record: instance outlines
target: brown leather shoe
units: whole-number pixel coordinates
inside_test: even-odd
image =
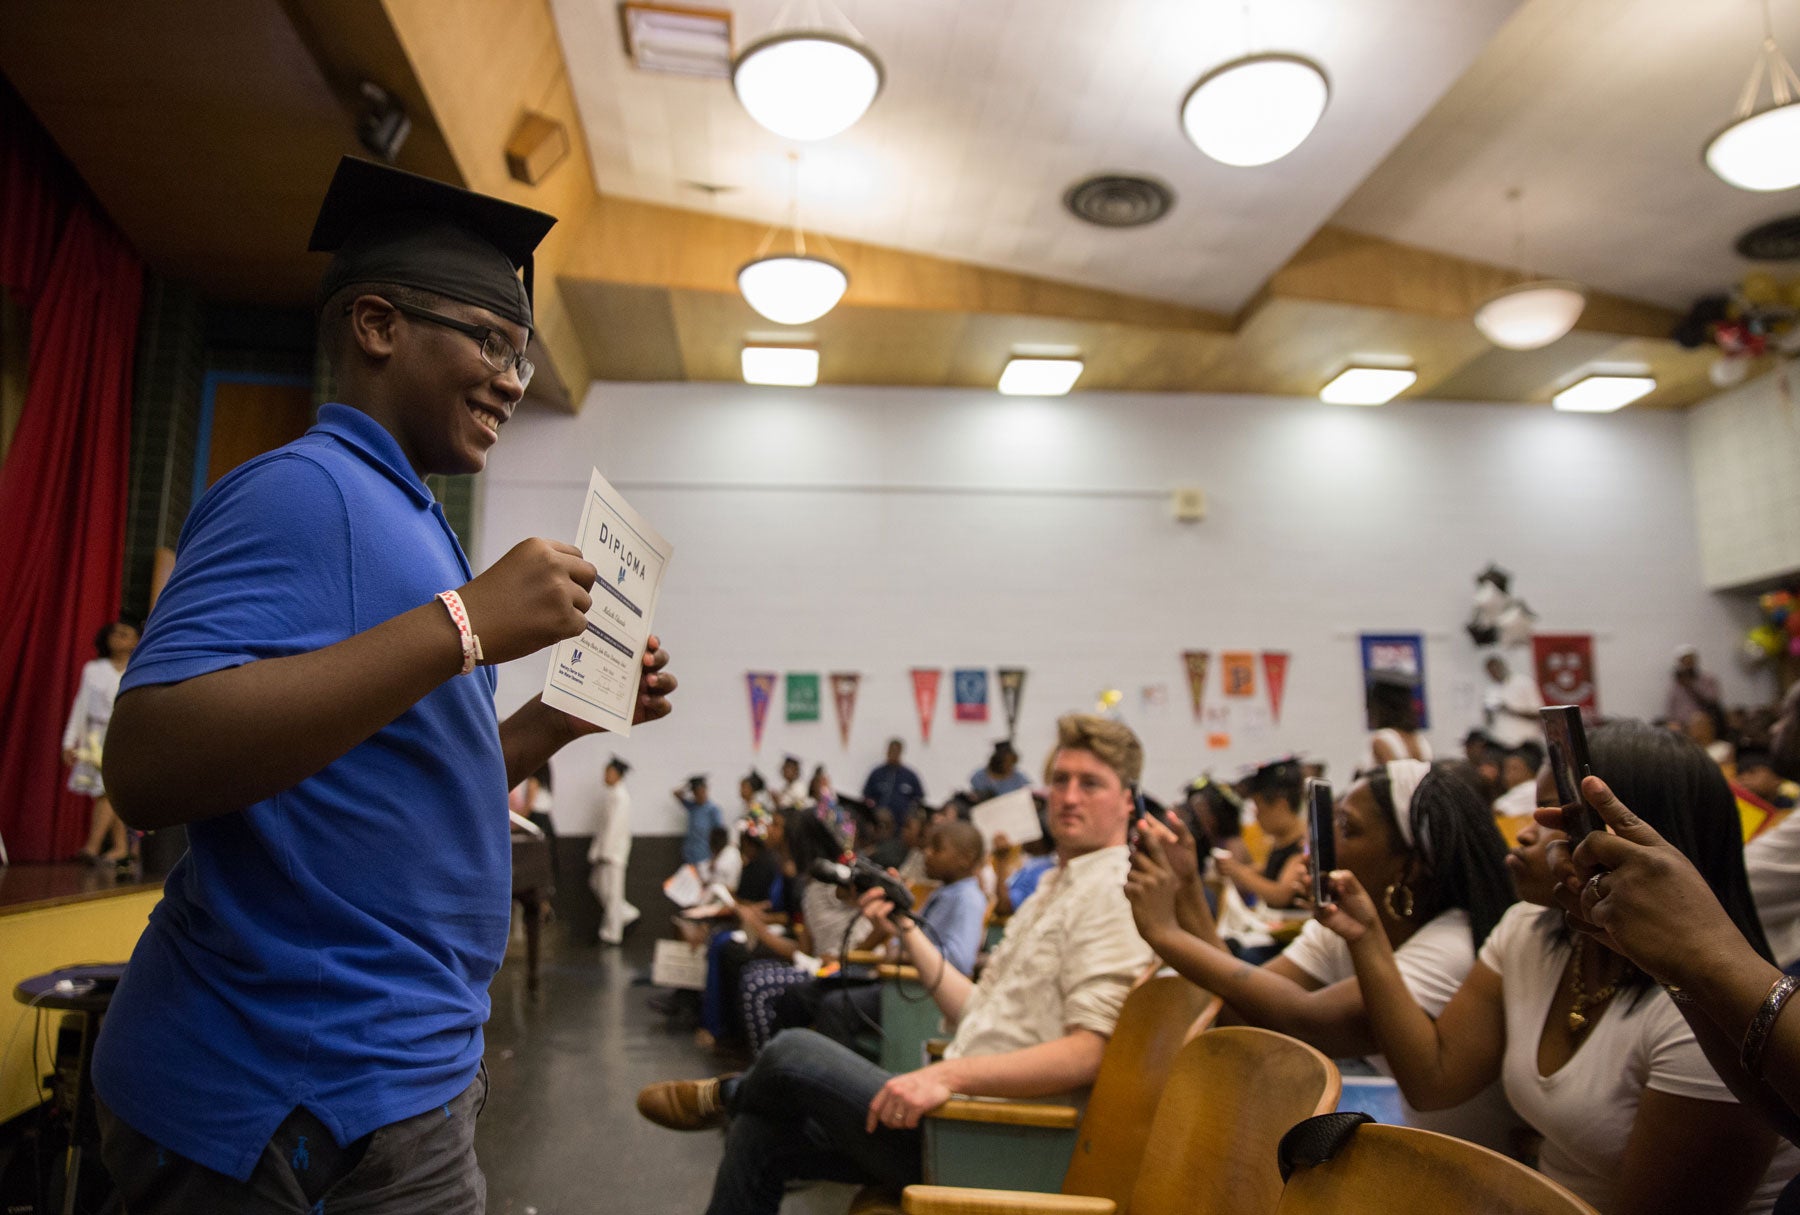
[[[637,1098],[637,1110],[647,1120],[669,1129],[681,1131],[697,1131],[723,1126],[726,1116],[721,1090],[721,1081],[729,1077],[716,1077],[703,1080],[681,1080],[657,1082],[642,1089]]]

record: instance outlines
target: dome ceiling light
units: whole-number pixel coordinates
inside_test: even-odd
[[[1247,56],[1221,65],[1205,75],[1189,90],[1180,107],[1180,122],[1189,139],[1206,155],[1224,164],[1247,167],[1268,164],[1287,156],[1303,143],[1321,119],[1329,98],[1329,84],[1322,69],[1309,59],[1283,52]]]
[[[798,158],[790,153],[791,172],[789,228],[793,251],[772,254],[773,243],[782,225],[772,225],[752,259],[738,271],[737,281],[741,295],[753,310],[770,321],[786,325],[805,325],[833,310],[848,289],[848,274],[837,262],[808,253],[805,234],[800,225],[798,210]]]
[[[1472,320],[1479,331],[1493,344],[1509,350],[1534,350],[1554,343],[1572,330],[1586,307],[1586,288],[1568,280],[1534,280],[1524,269],[1522,222],[1519,215],[1521,192],[1515,188],[1506,195],[1514,210],[1514,263],[1525,280],[1490,297],[1476,311]]]
[[[829,0],[788,0],[776,16],[771,33],[745,47],[731,62],[732,86],[742,106],[757,123],[783,138],[800,141],[816,141],[834,136],[858,122],[883,87],[882,65],[856,29]]]
[[[1739,189],[1760,192],[1780,191],[1800,185],[1800,78],[1774,39],[1768,0],[1763,0],[1764,36],[1761,53],[1755,61],[1738,103],[1732,122],[1709,141],[1703,151],[1704,161],[1719,178]],[[1764,75],[1769,81],[1770,104],[1758,110]]]

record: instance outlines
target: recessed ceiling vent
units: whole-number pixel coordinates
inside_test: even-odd
[[[1800,215],[1791,215],[1765,223],[1747,231],[1739,237],[1736,243],[1736,251],[1745,258],[1763,261],[1782,261],[1800,259]]]
[[[1068,211],[1085,222],[1108,228],[1128,228],[1149,224],[1165,215],[1173,206],[1174,196],[1168,187],[1157,181],[1142,177],[1110,174],[1096,176],[1077,183],[1064,194],[1063,203]]]

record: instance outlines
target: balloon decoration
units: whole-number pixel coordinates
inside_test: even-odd
[[[1497,645],[1508,647],[1526,644],[1531,640],[1536,616],[1524,601],[1510,593],[1510,572],[1491,564],[1476,576],[1476,588],[1472,615],[1466,626],[1469,636],[1479,646]]]
[[[1741,654],[1746,664],[1754,667],[1785,655],[1800,659],[1800,595],[1786,589],[1762,594],[1758,601],[1763,620],[1748,631],[1742,643]]]
[[[1788,358],[1800,352],[1800,277],[1783,283],[1767,272],[1752,272],[1728,292],[1700,297],[1671,333],[1671,338],[1687,349],[1715,348],[1719,353],[1708,374],[1715,387],[1728,388],[1745,380],[1753,360],[1769,352]]]

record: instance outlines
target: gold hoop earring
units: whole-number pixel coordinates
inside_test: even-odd
[[[1393,918],[1401,920],[1409,919],[1414,915],[1415,905],[1413,893],[1409,887],[1397,881],[1388,885],[1383,894],[1383,900],[1387,910]],[[1403,906],[1397,907],[1395,897],[1397,892],[1401,895]]]

